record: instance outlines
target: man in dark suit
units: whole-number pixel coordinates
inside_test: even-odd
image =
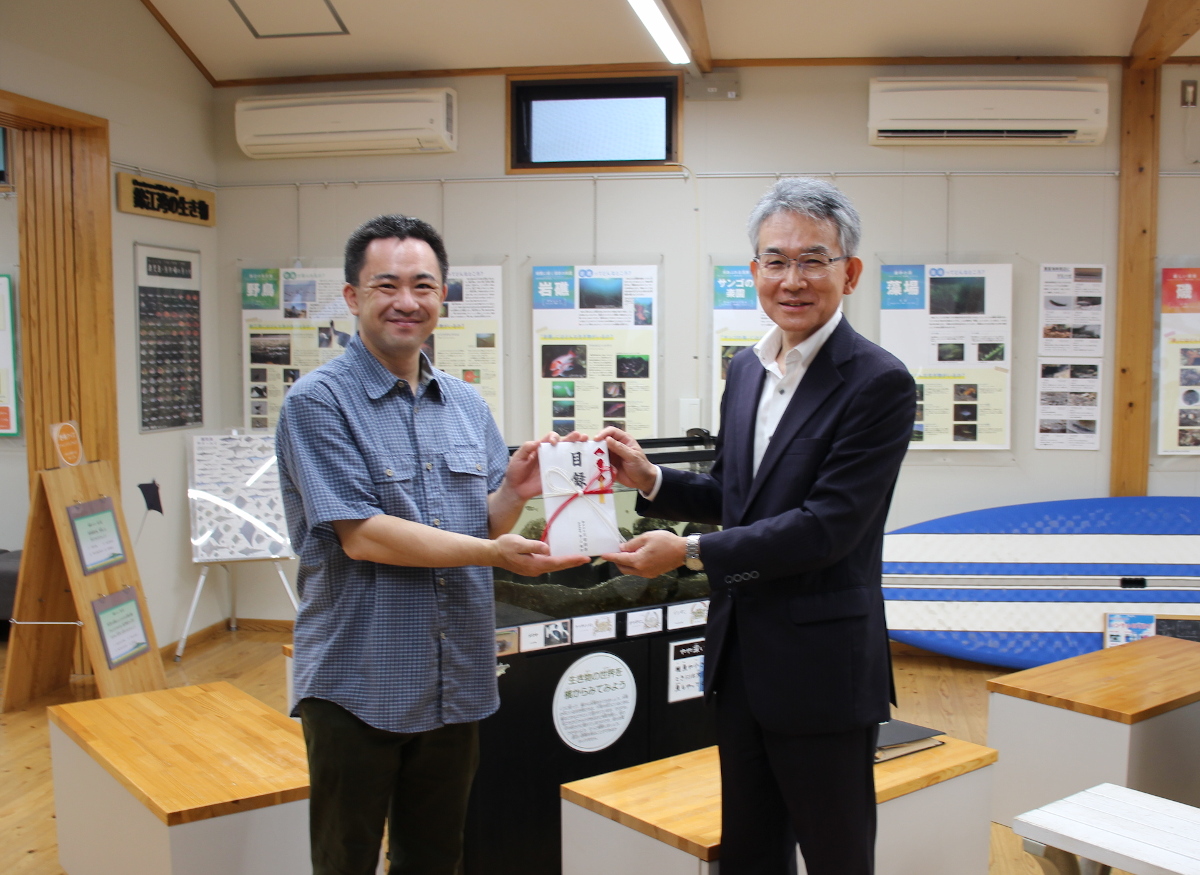
[[[881,552],[885,518],[915,417],[913,378],[898,360],[854,331],[840,313],[841,297],[852,293],[863,269],[855,253],[861,231],[857,212],[841,192],[823,180],[782,179],[761,199],[748,224],[756,255],[750,266],[761,306],[775,325],[757,345],[738,354],[729,367],[716,460],[709,475],[654,467],[631,437],[617,429],[604,429],[618,480],[643,492],[638,512],[657,517],[721,524],[724,530],[685,538],[663,531],[647,532],[606,557],[625,572],[653,577],[682,564],[707,571],[712,587],[706,647],[705,694],[715,706],[723,789],[721,875],[782,875],[792,867],[798,841],[809,875],[871,875],[874,870],[875,807],[872,764],[879,722],[889,720],[890,662],[881,586]]]

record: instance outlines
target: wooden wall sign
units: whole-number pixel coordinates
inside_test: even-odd
[[[168,182],[122,172],[117,174],[117,209],[123,212],[207,226],[215,226],[215,193]]]

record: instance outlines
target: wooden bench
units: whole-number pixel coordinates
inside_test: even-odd
[[[1200,737],[1200,643],[1158,636],[989,680],[988,745],[998,750],[1001,758],[996,770],[992,820],[1008,826],[1017,815],[1101,783],[1111,783],[1200,807],[1200,769],[1180,767],[1194,758],[1196,739]]]
[[[1175,802],[1112,784],[1102,784],[1018,816],[1013,823],[1014,831],[1024,839],[1026,850],[1035,856],[1046,872],[1076,875],[1082,871],[1106,875],[1112,866],[1136,875],[1200,875],[1200,810]],[[1076,858],[1098,865],[1081,864]]]
[[[720,782],[717,749],[712,747],[566,784],[561,787],[563,875],[609,875],[614,872],[665,875],[708,875],[720,854]],[[944,745],[875,765],[876,798],[878,806],[877,872],[881,875],[987,875],[990,836],[989,809],[991,766],[997,756],[994,750],[941,735]]]
[[[296,722],[228,683],[222,682],[54,706],[48,708],[60,863],[67,875],[266,875],[310,872],[308,830],[308,771],[303,737]]]

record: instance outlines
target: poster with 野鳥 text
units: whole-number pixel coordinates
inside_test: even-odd
[[[356,322],[345,301],[342,268],[242,268],[241,275],[246,371],[246,421],[251,429],[274,429],[285,395],[299,378],[342,353],[356,330]],[[499,339],[501,288],[501,268],[497,266],[449,268],[446,293],[437,327],[422,347],[434,366],[474,386],[486,400],[498,422],[502,408]]]
[[[577,430],[592,436],[606,426],[615,426],[638,438],[656,436],[657,333],[655,328],[658,281],[657,265],[628,266],[534,266],[532,276],[532,304],[534,355],[535,434],[542,435],[552,431],[564,435]]]
[[[252,267],[240,269],[243,316],[243,360],[245,364],[245,421],[252,430],[274,429],[285,395],[300,377],[342,353],[355,331],[355,323],[343,296],[343,272],[337,268],[275,268]]]
[[[1161,295],[1159,382],[1160,391],[1159,416],[1159,452],[1163,454],[1200,454],[1200,268],[1166,268],[1162,270]]]
[[[904,362],[916,380],[917,412],[909,447],[932,449],[1007,449],[1010,445],[1010,375],[1012,271],[1009,264],[912,265],[892,264],[881,267],[881,345]]]
[[[501,335],[502,267],[490,266],[450,267],[447,280],[447,295],[437,327],[425,345],[426,353],[437,368],[461,379],[476,389],[488,404],[494,418],[503,431],[502,362]]]
[[[1092,358],[1040,357],[1038,361],[1037,408],[1035,447],[1041,449],[1099,450],[1100,446],[1100,435],[1103,359]]]
[[[734,356],[744,348],[756,344],[767,332],[773,324],[759,304],[751,270],[748,265],[713,265],[713,299],[712,346],[713,358],[712,391],[712,433],[717,434],[720,428],[720,401],[724,392],[728,367]]]
[[[1059,356],[1102,357],[1106,291],[1104,266],[1091,264],[1042,264],[1040,272],[1040,321],[1039,354],[1043,356]]]

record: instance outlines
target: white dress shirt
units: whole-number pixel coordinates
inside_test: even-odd
[[[778,326],[773,326],[753,348],[767,373],[758,404],[754,434],[754,449],[752,473],[756,475],[771,439],[800,382],[815,357],[841,320],[842,314],[840,307],[829,320],[806,339],[786,352],[783,358],[785,367],[782,371],[777,361],[784,335]]]
[[[785,371],[781,370],[776,360],[783,340],[783,331],[774,325],[753,348],[767,373],[759,400],[755,424],[753,470],[755,476],[770,440],[807,369],[842,319],[842,311],[840,307],[832,317],[811,335],[784,355]],[[640,493],[646,500],[653,501],[661,487],[663,477],[661,468],[657,469],[655,484],[650,490]]]

